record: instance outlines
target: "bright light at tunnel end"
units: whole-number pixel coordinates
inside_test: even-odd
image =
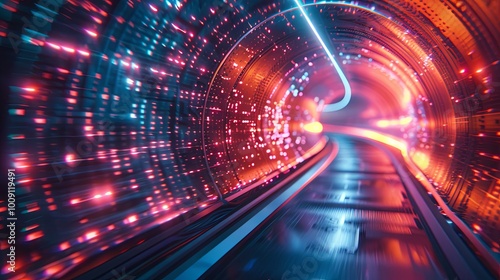
[[[303,128],[308,132],[313,133],[321,133],[323,130],[323,126],[320,122],[314,121],[316,122],[313,122],[305,124]]]
[[[346,107],[349,103],[351,99],[352,94],[350,85],[344,73],[339,65],[335,59],[334,56],[327,46],[315,27],[308,15],[306,13],[300,1],[298,0],[294,0],[297,6],[306,20],[308,24],[320,43],[328,57],[332,63],[342,82],[345,90],[344,97],[339,102],[331,104],[324,105],[322,112],[332,112],[340,110]]]

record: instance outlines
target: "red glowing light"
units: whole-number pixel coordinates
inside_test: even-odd
[[[97,232],[95,231],[90,232],[86,233],[85,237],[87,241],[88,240],[89,240],[96,237],[97,236]]]
[[[61,272],[62,266],[60,265],[56,265],[52,266],[45,270],[45,274],[48,276],[50,276],[55,274],[59,272],[60,270]]]
[[[39,238],[44,236],[43,232],[42,231],[38,231],[27,235],[26,237],[26,241],[31,241]]]
[[[69,248],[70,246],[69,242],[64,242],[60,244],[59,247],[60,250],[63,251]]]

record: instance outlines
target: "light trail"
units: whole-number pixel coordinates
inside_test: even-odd
[[[299,0],[294,0],[302,14],[305,18],[308,24],[315,35],[332,63],[342,82],[345,90],[344,97],[339,102],[325,105],[322,112],[331,112],[340,110],[346,107],[349,103],[351,99],[352,94],[350,85],[344,73],[339,65],[335,59],[334,56],[327,46],[323,40],[309,17],[306,13],[302,5]]]

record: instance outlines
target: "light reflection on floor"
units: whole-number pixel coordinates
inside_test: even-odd
[[[346,138],[338,138],[340,152],[332,165],[310,184],[261,228],[254,238],[239,248],[235,254],[220,262],[225,264],[213,268],[206,276],[211,279],[402,279],[442,279],[446,277],[420,220],[413,210],[405,190],[388,157],[380,150],[366,143]]]

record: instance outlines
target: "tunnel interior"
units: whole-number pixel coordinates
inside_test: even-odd
[[[5,162],[16,171],[17,237],[19,280],[58,277],[98,256],[102,259],[123,244],[141,244],[141,234],[183,222],[183,214],[201,210],[257,186],[265,187],[313,156],[326,145],[325,134],[333,132],[328,127],[343,126],[361,128],[387,134],[401,140],[412,159],[450,207],[491,250],[491,254],[499,254],[500,132],[500,23],[496,18],[500,5],[499,1],[301,1],[291,1],[198,0],[126,1],[70,0],[10,1],[3,2],[0,20],[1,53],[6,55],[4,83],[9,87],[3,103],[7,113]],[[337,71],[317,35],[322,38],[342,70]],[[348,99],[346,107],[333,110],[327,108]],[[316,35],[306,21],[306,14],[317,29]],[[342,82],[342,74],[349,80],[350,90]],[[1,274],[10,273],[5,263]]]

